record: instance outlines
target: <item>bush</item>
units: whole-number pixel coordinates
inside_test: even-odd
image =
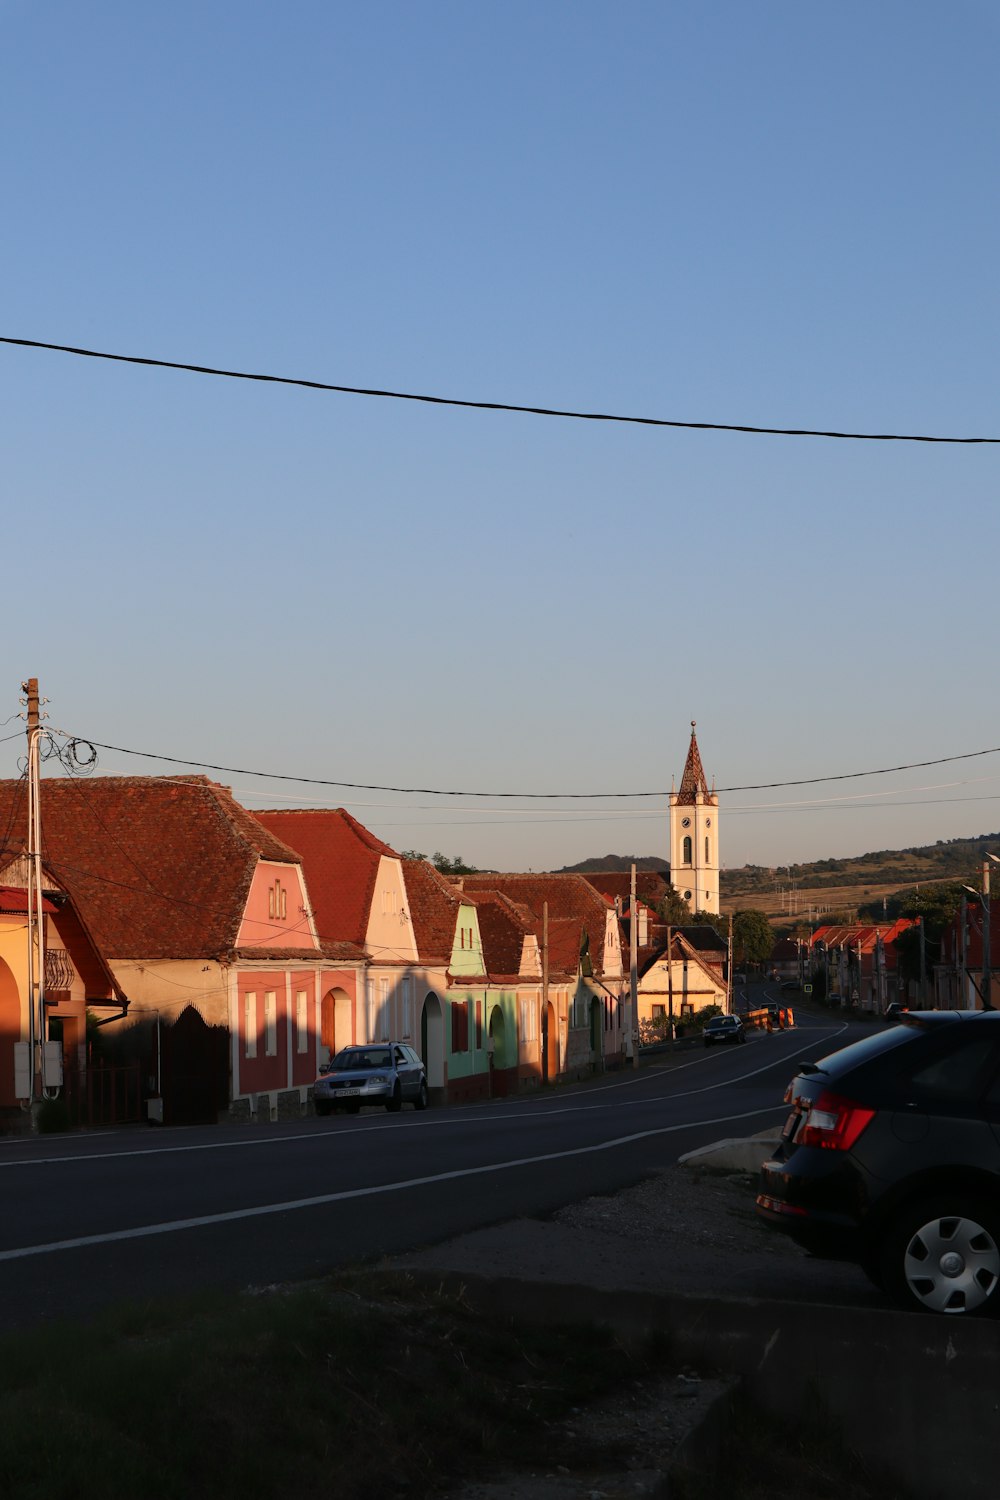
[[[54,1098],[43,1099],[39,1107],[37,1118],[37,1126],[39,1133],[56,1133],[70,1130],[70,1122],[68,1106],[64,1094]]]

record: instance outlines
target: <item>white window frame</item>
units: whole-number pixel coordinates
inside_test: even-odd
[[[246,1058],[257,1058],[257,991],[244,992],[244,1046]]]
[[[296,994],[296,1025],[297,1053],[302,1054],[307,1053],[309,1040],[308,1027],[308,995],[306,990],[298,990]]]
[[[264,992],[265,1056],[272,1057],[277,1055],[277,992],[272,990]]]

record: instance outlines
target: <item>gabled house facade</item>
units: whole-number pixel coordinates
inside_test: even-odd
[[[810,974],[822,974],[826,997],[839,996],[842,1004],[881,1014],[888,1004],[897,1001],[907,1004],[907,997],[899,972],[896,942],[901,933],[916,925],[915,919],[901,918],[892,923],[876,924],[826,924],[815,929],[810,938]]]
[[[0,1126],[14,1124],[32,1098],[39,1099],[43,1077],[27,1045],[32,1040],[57,1042],[61,1047],[62,1087],[77,1095],[85,1088],[88,1062],[87,1013],[105,1022],[127,1014],[128,1002],[71,896],[43,863],[42,867],[42,942],[33,944],[32,970],[41,979],[43,1022],[37,1016],[37,989],[33,995],[29,980],[28,861],[24,853],[14,854],[10,846],[0,857]]]
[[[986,915],[981,899],[964,903],[942,935],[939,962],[933,966],[933,1004],[940,1009],[984,1009],[984,998],[995,1008],[1000,1007],[1000,942],[1000,898],[990,902],[989,933],[989,982],[985,982],[985,961],[984,930]],[[963,910],[965,919],[964,933],[962,924]]]
[[[621,1064],[624,1043],[623,1022],[628,979],[622,956],[621,927],[614,904],[579,874],[481,874],[452,877],[458,889],[478,900],[497,894],[508,899],[507,918],[519,911],[523,938],[533,937],[534,942],[522,941],[521,973],[498,977],[495,992],[506,997],[507,1015],[515,1002],[519,1040],[518,1077],[522,1084],[583,1077],[597,1069]]]
[[[431,1102],[455,1102],[490,1095],[490,1049],[487,1025],[484,962],[475,901],[460,895],[427,861],[404,858],[341,808],[256,813],[262,825],[301,853],[314,903],[317,928],[325,938],[351,941],[365,956],[364,976],[353,1011],[346,1003],[325,1018],[323,1039],[329,1053],[351,1041],[403,1040],[415,1047],[425,1062]]]
[[[42,824],[49,869],[73,899],[123,992],[130,996],[129,1021],[157,1034],[183,1017],[193,1036],[206,1033],[205,1065],[214,1071],[200,1097],[236,1117],[266,1119],[303,1113],[322,1058],[321,1020],[328,997],[343,992],[353,1008],[365,956],[354,944],[323,942],[317,932],[300,857],[237,803],[228,788],[201,776],[54,778],[41,783]],[[17,783],[0,783],[0,820],[6,820]],[[210,1032],[225,1036],[224,1050],[206,1047]],[[107,1028],[110,1039],[125,1023]]]
[[[639,948],[637,993],[640,1039],[644,1044],[669,1038],[672,1024],[675,1035],[700,1011],[713,1007],[725,1013],[731,1004],[726,976],[728,945],[713,928],[705,924],[666,929],[657,928],[653,943]]]

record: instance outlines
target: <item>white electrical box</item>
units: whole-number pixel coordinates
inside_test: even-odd
[[[63,1074],[63,1050],[61,1041],[46,1041],[43,1045],[42,1074],[43,1087],[50,1089],[62,1087],[64,1081]]]
[[[31,1098],[32,1090],[31,1047],[29,1043],[25,1042],[14,1043],[14,1071],[15,1097],[19,1100],[27,1100]]]

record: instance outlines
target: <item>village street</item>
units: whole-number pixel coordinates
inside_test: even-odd
[[[336,1266],[398,1253],[515,1216],[542,1216],[589,1195],[613,1191],[673,1163],[685,1152],[720,1138],[753,1134],[783,1118],[782,1096],[797,1062],[843,1046],[854,1029],[830,1018],[802,1016],[798,1029],[785,1033],[753,1033],[748,1046],[686,1050],[584,1083],[496,1103],[392,1115],[379,1111],[270,1125],[121,1130],[5,1139],[0,1143],[0,1183],[5,1209],[0,1230],[0,1317],[7,1328],[27,1327],[127,1299],[216,1287],[261,1286],[320,1274]]]

